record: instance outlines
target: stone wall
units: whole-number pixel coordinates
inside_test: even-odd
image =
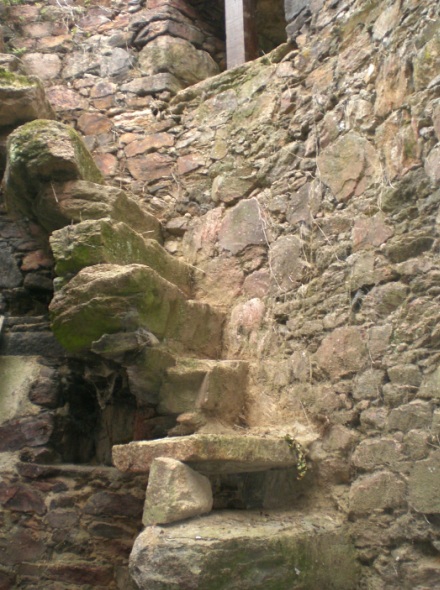
[[[350,528],[363,571],[360,589],[419,589],[435,587],[439,574],[439,385],[438,278],[440,96],[439,91],[439,9],[435,2],[408,0],[392,2],[342,0],[338,2],[285,2],[290,43],[253,62],[175,93],[179,88],[168,74],[141,75],[138,52],[131,44],[130,17],[123,2],[84,7],[67,3],[11,7],[4,35],[20,53],[26,68],[44,79],[48,96],[59,118],[79,128],[109,182],[129,189],[165,223],[165,249],[202,270],[196,296],[203,302],[222,305],[228,316],[223,358],[247,360],[251,368],[246,420],[251,431],[294,435],[309,430],[320,437],[309,446],[310,471],[294,495],[300,515],[318,507],[323,515],[338,513]],[[3,308],[7,318],[1,354],[11,356],[22,352],[22,333],[49,340],[46,312],[52,274],[50,255],[35,239],[37,227],[16,224],[4,215],[1,228],[7,272],[2,280]],[[14,532],[25,505],[23,528],[13,534],[45,534],[51,475],[43,474],[41,488],[21,478],[35,477],[24,473],[8,482],[2,493],[5,521]],[[104,552],[98,557],[105,570],[101,578],[53,578],[54,587],[82,587],[124,583],[108,581]],[[29,572],[11,574],[13,562],[5,560],[4,579],[19,574],[19,587],[33,588]],[[75,470],[61,477],[68,489],[85,481]],[[48,457],[45,440],[36,438],[34,420],[23,440],[40,440],[42,458]],[[284,488],[269,481],[260,483],[268,499]],[[136,527],[134,512],[125,537],[129,540]],[[39,564],[41,546],[27,562]],[[56,370],[65,363],[56,352]],[[44,421],[52,411],[45,401]],[[74,500],[75,510],[82,509],[82,500]],[[27,454],[33,462],[41,451]]]

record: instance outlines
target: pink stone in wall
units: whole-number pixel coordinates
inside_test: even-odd
[[[337,201],[346,201],[354,195],[359,195],[372,184],[381,180],[381,167],[377,152],[371,143],[356,133],[350,132],[328,146],[317,158],[319,177],[331,190]]]
[[[268,292],[270,287],[271,280],[269,270],[258,270],[247,277],[244,282],[243,289],[245,294],[251,297],[261,297],[266,296]]]
[[[42,250],[37,250],[30,253],[24,257],[21,267],[21,270],[24,271],[36,270],[39,268],[51,268],[54,263],[53,258],[47,254]]]
[[[363,368],[367,357],[367,350],[359,328],[353,326],[336,328],[332,333],[325,337],[315,355],[316,360],[319,365],[329,376],[333,381],[356,372]]]
[[[108,133],[112,128],[112,121],[105,116],[98,113],[84,113],[79,117],[78,122],[78,129],[85,135],[95,135],[99,134]]]
[[[263,320],[266,309],[265,305],[261,299],[258,298],[254,298],[250,300],[239,304],[232,311],[230,323],[230,329],[242,335],[245,334],[247,335],[256,330],[260,327]]]
[[[106,177],[116,174],[118,167],[118,159],[114,155],[109,153],[103,154],[95,154],[94,157],[95,162],[102,173]]]
[[[359,217],[355,220],[352,232],[353,248],[354,251],[375,247],[377,247],[386,242],[394,233],[392,228],[384,222],[384,216],[381,214],[377,214],[373,217]]]
[[[171,177],[174,160],[168,156],[163,154],[154,153],[143,156],[127,159],[127,167],[132,176],[137,180],[146,181],[152,181],[161,178],[167,178]]]
[[[24,64],[27,73],[38,76],[41,80],[49,80],[58,76],[61,69],[61,61],[57,54],[30,53],[23,56],[22,60]]]
[[[149,135],[143,139],[131,141],[124,149],[125,154],[128,158],[160,149],[160,148],[171,147],[174,145],[174,137],[167,133],[157,133],[155,134]]]
[[[56,112],[62,112],[88,108],[88,101],[73,90],[69,89],[64,86],[53,86],[46,91],[47,98]]]
[[[205,162],[203,157],[199,154],[189,154],[178,158],[177,163],[177,170],[179,175],[184,175],[189,173],[203,166]]]

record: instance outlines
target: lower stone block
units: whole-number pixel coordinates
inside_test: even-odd
[[[210,512],[212,508],[213,500],[211,486],[208,478],[196,472],[189,467],[178,461],[168,458],[157,458],[152,462],[143,515],[143,522],[145,526],[157,524],[163,524],[178,521]]]
[[[137,538],[130,557],[130,573],[140,590],[285,590],[352,590],[358,587],[359,572],[353,549],[337,515],[310,514],[298,516],[293,513],[277,512],[262,516],[260,512],[242,511],[223,511],[169,526],[149,526]]]

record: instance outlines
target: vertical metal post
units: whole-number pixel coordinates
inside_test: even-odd
[[[255,0],[225,0],[226,43],[227,59],[227,67],[228,69],[258,57],[258,42],[255,18]]]

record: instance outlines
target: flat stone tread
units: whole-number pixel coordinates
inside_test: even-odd
[[[189,464],[192,468],[205,473],[242,473],[292,467],[296,466],[298,458],[296,453],[282,437],[270,437],[234,435],[196,434],[191,436],[167,438],[151,441],[139,441],[113,447],[113,461],[115,466],[122,471],[141,472],[149,471],[154,459],[160,457],[169,457]]]

